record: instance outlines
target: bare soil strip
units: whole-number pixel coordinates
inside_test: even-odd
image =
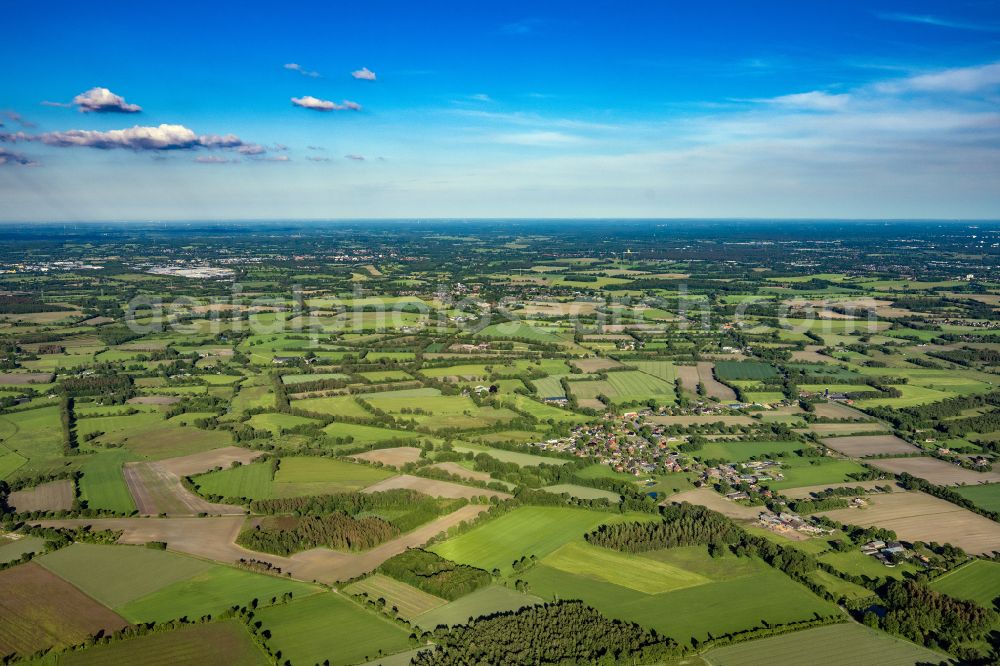
[[[69,510],[72,506],[74,495],[73,481],[67,479],[41,484],[30,489],[11,492],[8,498],[8,505],[18,512],[49,511]]]
[[[919,492],[896,492],[869,498],[869,507],[841,509],[820,514],[839,522],[867,527],[876,526],[893,530],[903,540],[928,542],[949,543],[962,548],[968,553],[987,554],[1000,550],[1000,524],[944,500]]]
[[[910,454],[919,452],[920,450],[907,442],[891,434],[883,435],[853,436],[829,437],[821,440],[825,446],[852,457],[862,457],[883,454]]]
[[[395,447],[397,448],[377,449],[352,456],[354,458],[371,462],[379,462],[385,465],[400,468],[407,463],[414,463],[418,461],[421,453],[421,449],[414,447]]]
[[[124,463],[123,474],[127,485],[141,515],[156,515],[165,514],[169,516],[206,514],[211,515],[243,515],[246,511],[240,506],[210,503],[197,496],[184,487],[177,475],[155,462]]]
[[[402,475],[386,479],[366,488],[361,492],[370,493],[402,488],[413,490],[427,495],[454,499],[461,498],[470,498],[480,496],[498,497],[504,499],[511,498],[510,494],[482,488],[467,486],[447,481],[443,481],[408,475]]]
[[[169,549],[228,564],[232,564],[242,558],[268,562],[297,579],[331,584],[356,577],[374,570],[383,562],[409,548],[422,546],[432,537],[460,523],[471,520],[489,507],[482,505],[470,504],[387,543],[361,553],[341,552],[320,548],[298,553],[290,557],[282,557],[249,550],[235,544],[235,540],[245,522],[245,518],[233,516],[205,518],[137,518],[43,520],[36,523],[47,526],[75,528],[88,525],[97,530],[109,529],[125,531],[118,542],[128,544],[142,544],[152,541],[166,541]]]

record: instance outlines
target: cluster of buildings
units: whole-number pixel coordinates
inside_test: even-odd
[[[638,476],[690,471],[690,462],[679,452],[671,448],[670,444],[680,442],[679,438],[652,434],[649,439],[621,424],[606,423],[576,426],[567,437],[536,443],[539,448],[573,454],[579,457],[596,457],[616,471]]]
[[[771,481],[781,481],[784,477],[780,470],[781,463],[770,460],[761,460],[742,463],[726,463],[705,469],[703,480],[709,483],[715,483],[724,481],[733,487],[748,487],[752,491],[759,491],[759,484]],[[728,499],[745,499],[750,496],[745,492],[727,494]]]
[[[861,550],[862,554],[874,557],[888,567],[893,567],[899,562],[904,559],[908,559],[912,556],[916,555],[917,559],[926,564],[929,558],[917,555],[908,549],[900,541],[892,541],[872,540],[861,546]]]
[[[785,533],[793,531],[799,532],[812,536],[831,533],[833,529],[823,528],[809,522],[800,516],[784,512],[779,513],[761,512],[758,521],[761,526],[772,531],[779,533]]]

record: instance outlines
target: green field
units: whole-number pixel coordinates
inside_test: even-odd
[[[621,496],[613,492],[574,484],[559,484],[542,488],[545,491],[557,494],[568,494],[573,497],[584,499],[606,499],[613,503],[621,502]]]
[[[463,624],[469,619],[497,612],[510,611],[543,602],[540,598],[530,594],[521,593],[499,585],[489,585],[416,617],[414,622],[425,630],[432,630],[439,625],[448,625]]]
[[[136,460],[137,456],[125,449],[110,449],[96,452],[80,466],[83,475],[79,482],[82,501],[86,501],[89,508],[104,509],[126,513],[133,511],[137,508],[122,475],[122,467],[125,462]]]
[[[266,654],[253,642],[244,626],[235,620],[185,626],[172,631],[164,631],[106,645],[61,653],[52,660],[60,666],[104,666],[110,664],[133,664],[140,663],[146,666],[173,666],[177,664],[200,664],[204,666],[264,666],[271,663]]]
[[[714,368],[714,374],[721,381],[734,380],[759,380],[775,378],[778,374],[774,366],[767,363],[752,361],[716,361]]]
[[[263,622],[264,628],[271,632],[269,644],[273,650],[280,650],[284,659],[288,659],[294,664],[309,664],[329,662],[332,666],[344,666],[372,660],[383,654],[387,655],[405,650],[409,647],[408,632],[390,621],[335,592],[329,592],[258,611],[257,617]]]
[[[276,435],[280,434],[283,429],[290,429],[302,425],[318,424],[321,423],[311,419],[290,414],[278,413],[262,413],[253,415],[248,421],[248,424],[255,429],[267,430]]]
[[[280,577],[253,573],[227,566],[215,565],[195,575],[162,587],[157,591],[135,599],[116,608],[122,616],[134,622],[164,621],[183,616],[198,618],[207,614],[215,615],[234,605],[248,605],[254,598],[265,604],[273,597],[279,597],[290,591],[297,599],[320,592],[320,587]]]
[[[5,449],[18,457],[8,457],[5,466],[9,469],[8,474],[27,475],[52,471],[58,468],[63,460],[62,447],[63,443],[59,407],[51,406],[0,415],[0,427],[4,433],[8,433],[3,442]],[[20,458],[23,464],[17,464]]]
[[[933,580],[931,584],[932,589],[956,598],[973,601],[987,608],[996,609],[996,600],[1000,595],[1000,563],[982,560],[974,560]]]
[[[333,416],[360,417],[370,417],[369,413],[350,395],[302,399],[293,401],[292,406],[297,409]]]
[[[724,559],[739,565],[739,576],[728,572],[713,580],[709,574],[712,570],[711,564],[704,565],[701,572],[688,570],[690,574],[699,574],[705,578],[705,583],[681,588],[659,594],[649,594],[594,578],[560,570],[543,563],[519,576],[528,581],[530,592],[547,600],[578,598],[591,605],[610,617],[635,622],[669,636],[682,643],[687,643],[692,639],[703,640],[709,635],[744,630],[767,622],[772,624],[809,619],[816,613],[824,615],[836,612],[836,607],[822,600],[783,574],[758,561],[728,556]],[[700,554],[689,552],[684,555],[690,568],[692,559],[711,560],[704,548]]]
[[[442,557],[490,571],[495,567],[509,574],[513,562],[523,556],[535,555],[539,560],[568,542],[577,539],[600,524],[620,521],[624,519],[622,515],[574,508],[529,506],[517,509],[496,519],[483,524],[464,534],[434,545],[429,549]],[[641,518],[632,515],[633,520]]]
[[[569,383],[570,389],[578,399],[593,399],[603,394],[617,404],[653,400],[660,404],[672,404],[676,399],[674,384],[652,375],[637,371],[607,372],[607,380],[595,380],[573,381]]]
[[[995,483],[991,484],[969,485],[955,487],[953,490],[978,506],[989,511],[1000,512],[1000,483]]]
[[[566,544],[541,560],[545,565],[578,576],[595,579],[648,594],[657,594],[679,589],[708,583],[709,579],[699,574],[653,559],[622,553],[609,549],[575,541]]]
[[[203,493],[228,497],[244,497],[255,499],[302,496],[355,491],[392,476],[393,472],[358,463],[319,457],[289,457],[281,459],[279,468],[272,481],[270,463],[253,463],[197,476],[193,479]]]
[[[45,541],[38,537],[26,536],[15,540],[10,540],[5,537],[0,537],[0,564],[2,564],[16,560],[26,553],[40,553],[43,549],[45,545]]]
[[[846,475],[850,473],[863,473],[866,469],[854,461],[828,458],[798,458],[793,456],[782,459],[782,472],[785,478],[779,481],[770,481],[766,483],[772,490],[778,490],[803,486],[845,482],[850,480]]]
[[[333,438],[345,438],[349,437],[353,439],[353,443],[364,444],[379,442],[396,439],[415,439],[420,435],[412,431],[397,430],[351,423],[334,422],[324,428],[323,432]]]
[[[693,454],[704,460],[723,460],[727,462],[743,462],[755,457],[759,458],[791,453],[808,446],[802,442],[789,441],[781,442],[748,442],[710,441]]]
[[[803,663],[806,654],[809,663],[831,666],[856,666],[875,663],[881,666],[914,666],[920,664],[936,664],[946,660],[945,656],[906,641],[858,624],[846,623],[819,627],[798,632],[714,649],[702,656],[712,666],[764,666]]]
[[[117,608],[176,583],[213,569],[215,565],[205,561],[165,551],[146,548],[142,546],[119,546],[79,543],[53,552],[36,559],[40,564],[107,606]]]

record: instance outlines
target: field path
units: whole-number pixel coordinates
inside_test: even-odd
[[[486,505],[469,504],[449,514],[436,519],[417,529],[370,550],[359,553],[339,552],[324,548],[318,548],[284,557],[248,550],[236,544],[235,540],[244,524],[243,516],[156,518],[107,518],[43,520],[36,523],[45,526],[74,528],[88,525],[97,530],[107,529],[124,531],[118,543],[129,544],[142,544],[152,541],[166,541],[169,549],[231,565],[242,558],[269,562],[299,580],[332,583],[356,577],[373,570],[386,560],[412,547],[422,546],[432,537],[462,522],[471,520],[487,509]]]

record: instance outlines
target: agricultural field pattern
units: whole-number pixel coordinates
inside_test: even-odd
[[[386,222],[366,224],[159,224],[4,227],[0,234],[0,658],[4,664],[387,664],[546,663],[655,664],[990,664],[1000,656],[1000,225],[835,223],[696,222],[674,226],[635,222],[427,222]],[[530,661],[529,643],[577,646],[574,658]]]

